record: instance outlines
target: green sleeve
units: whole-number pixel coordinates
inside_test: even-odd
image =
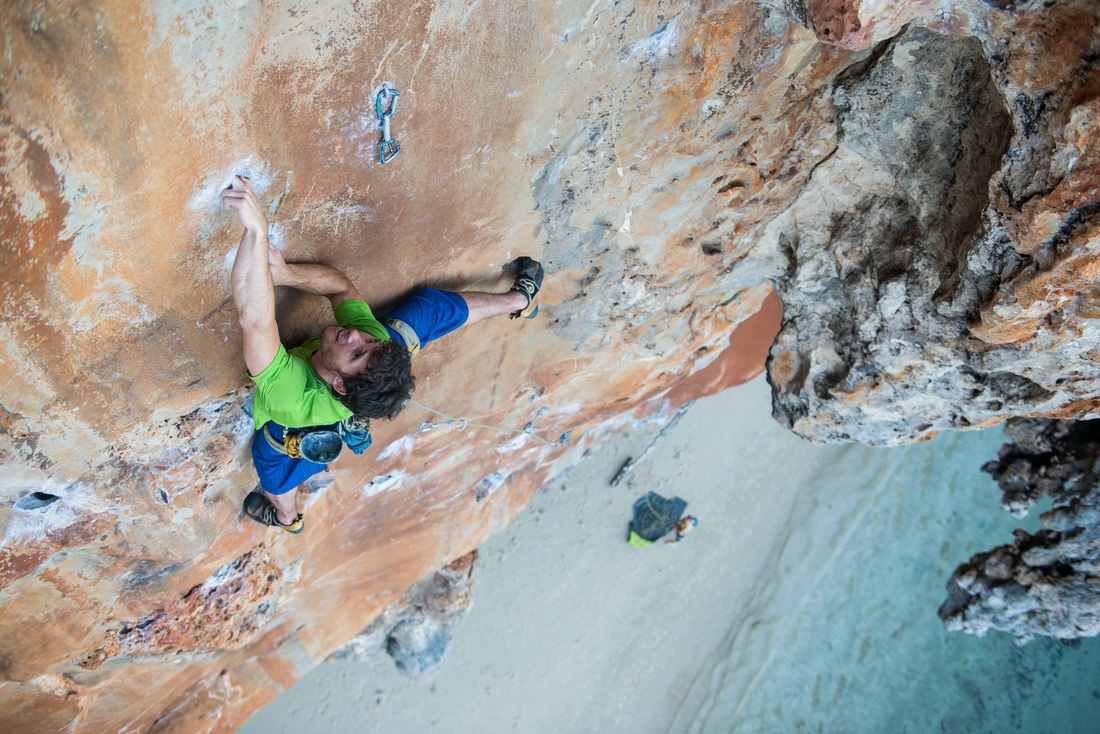
[[[291,357],[287,352],[284,346],[280,345],[277,355],[270,365],[258,375],[251,377],[257,386],[256,403],[262,403],[267,412],[291,412],[301,401],[308,383],[310,368],[303,360]]]
[[[362,331],[383,341],[389,341],[391,337],[385,327],[375,317],[370,308],[364,301],[356,299],[348,299],[335,307],[334,314],[337,322],[341,327]]]

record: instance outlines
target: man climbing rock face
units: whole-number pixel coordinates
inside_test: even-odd
[[[242,331],[245,365],[257,387],[253,408],[256,430],[251,450],[262,490],[248,495],[244,502],[244,512],[260,523],[298,533],[304,528],[304,519],[298,508],[296,487],[326,467],[344,443],[359,454],[370,445],[370,418],[394,418],[408,401],[415,384],[410,361],[424,344],[482,319],[503,314],[532,319],[538,312],[537,296],[543,279],[542,265],[526,256],[515,261],[518,273],[513,287],[506,293],[456,292],[421,289],[380,320],[376,318],[348,277],[335,268],[317,263],[288,263],[269,243],[267,222],[248,178],[238,176],[222,194],[224,206],[237,212],[244,228],[232,271],[233,297]],[[280,343],[275,314],[274,286],[285,286],[329,298],[337,324],[326,327],[319,336],[289,351]]]

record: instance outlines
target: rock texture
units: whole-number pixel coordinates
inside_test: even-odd
[[[1014,543],[976,555],[957,569],[947,586],[948,598],[938,613],[948,629],[984,636],[991,629],[1011,633],[1021,645],[1039,634],[1069,640],[1100,634],[1100,470],[1100,421],[1068,421],[1041,419],[1010,420],[1005,432],[1012,441],[1001,449],[999,459],[982,467],[996,479],[1004,494],[1004,508],[1022,517],[1044,496],[1052,498],[1053,506],[1039,517],[1046,529],[1033,535],[1018,529]]]
[[[191,589],[179,600],[132,624],[125,623],[121,629],[108,631],[103,644],[76,663],[82,668],[93,671],[110,658],[122,655],[129,660],[228,649],[239,649],[249,644],[276,614],[283,575],[261,545],[222,567],[203,583]]]
[[[837,147],[816,169],[793,206],[769,224],[771,244],[789,260],[785,276],[778,281],[787,320],[770,360],[777,419],[802,434],[821,441],[848,440],[888,444],[929,437],[941,429],[995,424],[1009,415],[1091,416],[1096,414],[1095,321],[1092,317],[1098,240],[1096,54],[1100,49],[1093,15],[1082,26],[1086,9],[1067,9],[1061,21],[1021,12],[1012,22],[1076,40],[1054,52],[1072,72],[1057,82],[1036,72],[1035,59],[1013,47],[1021,38],[990,36],[988,26],[972,38],[951,37],[916,28],[876,47],[872,59],[847,68],[831,91],[837,114]]]
[[[478,555],[475,550],[423,579],[411,587],[400,602],[389,607],[368,627],[331,655],[330,660],[366,660],[384,651],[394,659],[401,672],[414,677],[439,668],[443,663],[451,642],[451,627],[472,607],[475,584],[475,571]]]
[[[468,552],[510,520],[547,479],[569,467],[608,419],[640,406],[664,405],[667,391],[739,345],[729,335],[777,292],[784,319],[768,365],[778,419],[810,439],[895,443],[1017,416],[1086,417],[1096,413],[1098,14],[1096,3],[945,3],[590,1],[373,3],[45,2],[13,0],[0,9],[0,217],[3,308],[0,383],[0,680],[5,728],[14,731],[229,731],[375,620],[419,579]],[[216,196],[232,173],[249,171],[270,214],[273,241],[292,259],[318,259],[344,268],[381,311],[415,286],[500,288],[499,267],[521,253],[540,257],[550,268],[540,321],[487,323],[435,343],[417,359],[418,399],[452,415],[512,429],[534,422],[536,436],[485,429],[416,431],[432,415],[416,407],[375,430],[375,448],[305,487],[307,533],[294,538],[240,519],[240,501],[256,483],[248,458],[247,385],[227,279],[238,227]],[[402,92],[393,130],[403,150],[394,163],[379,165],[372,93],[385,81]],[[326,305],[285,292],[278,299],[284,340],[297,341],[324,324]]]

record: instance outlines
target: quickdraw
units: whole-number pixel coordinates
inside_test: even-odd
[[[393,160],[400,151],[400,147],[392,136],[390,128],[391,120],[396,110],[398,100],[400,93],[390,88],[385,82],[376,97],[376,109],[382,134],[379,151],[380,160],[381,164],[385,164]],[[386,106],[387,100],[390,100],[388,110]]]

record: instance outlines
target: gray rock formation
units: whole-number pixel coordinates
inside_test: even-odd
[[[451,642],[450,626],[438,618],[417,610],[407,619],[398,624],[387,637],[386,651],[394,660],[399,670],[408,676],[416,677],[439,668],[443,663]]]
[[[330,656],[330,660],[364,660],[374,657],[383,650],[392,657],[402,673],[415,677],[439,668],[443,664],[451,642],[451,626],[466,613],[472,604],[474,572],[478,555],[476,550],[419,581],[406,594],[400,603],[392,605],[366,629]]]
[[[1053,507],[1039,517],[1046,529],[1033,535],[1018,529],[1014,543],[976,555],[957,569],[947,585],[948,598],[938,613],[948,629],[983,636],[990,628],[1011,633],[1021,645],[1039,634],[1068,640],[1100,634],[1100,489],[1097,472],[1100,467],[1100,421],[1062,421],[1043,419],[1010,420],[1005,432],[1013,441],[1002,448],[997,459],[982,468],[994,476],[1004,493],[1004,508],[1021,517],[1044,495],[1053,498]]]
[[[774,415],[784,424],[819,441],[856,440],[872,443],[898,443],[938,428],[970,426],[1002,410],[1005,404],[1043,391],[1026,379],[1010,373],[990,374],[966,329],[999,281],[1019,268],[1020,258],[983,213],[988,203],[988,185],[1011,141],[1011,119],[976,40],[945,37],[919,28],[878,46],[874,55],[844,72],[832,94],[839,115],[836,153],[819,165],[802,195],[774,228],[777,245],[789,266],[778,282],[786,319],[769,366],[775,388]],[[856,397],[882,392],[891,410],[878,412]]]
[[[949,37],[918,27],[877,45],[868,57],[844,70],[831,90],[837,127],[835,150],[819,163],[793,205],[767,226],[760,250],[750,255],[782,262],[782,272],[773,278],[784,304],[784,327],[768,361],[776,419],[811,440],[895,444],[933,435],[939,430],[992,424],[1023,411],[1066,417],[1092,415],[1094,397],[1081,380],[1096,373],[1090,352],[1098,337],[1091,319],[1066,330],[1063,324],[1092,309],[1092,283],[1078,272],[1070,289],[1060,283],[1056,259],[1079,257],[1066,243],[1075,237],[1086,250],[1095,245],[1090,223],[1097,213],[1095,187],[1051,225],[1028,233],[1042,241],[1024,242],[1020,220],[1029,217],[1027,202],[1065,186],[1086,150],[1076,148],[1071,164],[1050,153],[1067,149],[1058,139],[1072,132],[1064,111],[1056,114],[1042,100],[1076,92],[1019,90],[1004,52],[1012,41]],[[1084,268],[1080,261],[1065,270]]]

